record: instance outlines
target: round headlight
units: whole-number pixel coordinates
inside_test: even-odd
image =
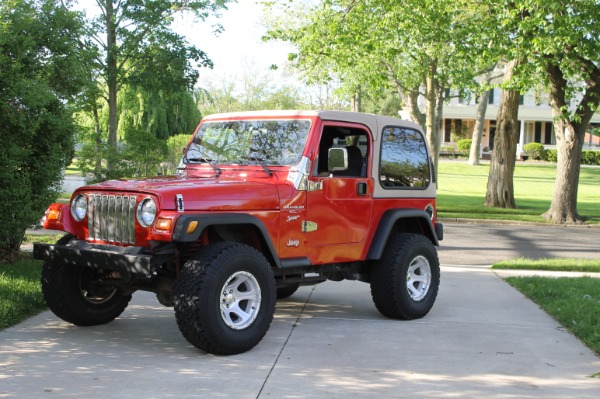
[[[144,227],[148,227],[152,225],[155,219],[157,211],[155,202],[150,198],[146,198],[140,202],[137,208],[137,218],[140,224]]]
[[[74,199],[71,203],[71,213],[75,220],[79,222],[85,218],[87,210],[87,201],[85,195],[80,194],[74,198]]]

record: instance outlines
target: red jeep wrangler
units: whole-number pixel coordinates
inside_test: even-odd
[[[52,204],[46,212],[44,228],[68,232],[56,245],[34,244],[34,258],[45,260],[42,273],[42,290],[48,306],[59,318],[82,327],[110,322],[123,312],[136,289],[154,292],[162,305],[174,306],[177,323],[184,337],[196,347],[215,354],[234,354],[247,351],[259,343],[268,330],[274,314],[276,299],[290,297],[299,287],[331,280],[357,279],[369,283],[374,303],[383,315],[401,320],[426,316],[436,300],[441,272],[435,247],[443,234],[443,226],[436,222],[436,182],[425,139],[418,125],[398,119],[359,113],[324,111],[267,111],[212,115],[202,120],[185,151],[177,176],[111,181],[80,188],[73,195],[69,204]]]

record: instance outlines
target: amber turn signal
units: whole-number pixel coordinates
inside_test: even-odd
[[[169,231],[171,228],[172,223],[172,219],[163,218],[159,218],[156,222],[155,227],[157,230]]]
[[[188,224],[186,232],[188,234],[192,234],[196,229],[198,225],[198,221],[192,221]]]
[[[59,220],[60,216],[60,209],[49,209],[46,215],[48,221],[49,220]]]

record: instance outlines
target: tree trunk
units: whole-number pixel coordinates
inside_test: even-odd
[[[108,131],[108,148],[109,154],[116,155],[117,147],[117,140],[118,118],[117,101],[118,81],[117,77],[118,73],[117,60],[116,23],[112,0],[106,0],[106,17],[107,39],[107,73],[108,103],[109,112]],[[107,168],[110,173],[114,168],[114,156],[108,156],[107,163]]]
[[[425,112],[425,131],[428,143],[433,156],[434,171],[437,176],[440,148],[440,143],[436,115],[438,100],[438,84],[435,77],[437,73],[437,61],[432,58],[429,63],[428,73],[425,80],[426,90],[425,97],[426,101]]]
[[[351,104],[351,108],[353,112],[362,112],[362,103],[361,88],[359,85],[356,90],[352,98]]]
[[[600,70],[593,68],[594,72],[591,76],[593,84],[589,84],[577,109],[577,114],[575,118],[570,118],[566,111],[568,103],[566,93],[567,82],[559,66],[553,65],[550,61],[546,67],[550,85],[550,93],[552,110],[554,118],[554,126],[557,145],[557,173],[552,201],[549,210],[542,216],[556,223],[581,223],[584,219],[578,214],[577,206],[578,187],[585,131],[593,115],[593,111],[598,107],[600,92]],[[573,119],[579,120],[574,123]]]
[[[98,180],[102,178],[102,154],[104,153],[102,144],[102,134],[97,104],[95,102],[92,106],[92,111],[94,120],[95,132],[95,138],[96,150],[95,163],[94,170],[95,180]]]
[[[583,222],[583,218],[578,214],[577,205],[578,187],[582,154],[583,139],[585,134],[585,129],[572,123],[562,120],[555,120],[554,127],[556,132],[557,144],[557,173],[552,201],[549,210],[541,216],[551,220],[555,223],[579,223]]]
[[[518,111],[519,103],[519,92],[514,90],[504,90],[500,102],[497,118],[497,128],[494,143],[494,148],[491,161],[487,187],[487,191],[484,205],[489,207],[516,208],[514,197],[514,193],[513,176],[516,159],[516,151],[519,135]],[[505,82],[510,81],[513,75],[515,68],[522,62],[518,60],[513,60],[508,63],[505,75]]]
[[[477,108],[475,125],[472,137],[472,141],[468,163],[470,165],[479,165],[480,163],[481,144],[483,131],[483,127],[485,122],[485,116],[489,99],[490,98],[491,90],[488,90],[481,95],[480,101]]]

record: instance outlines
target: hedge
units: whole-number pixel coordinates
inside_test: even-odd
[[[582,152],[582,164],[587,165],[600,165],[600,151],[592,151],[586,150]],[[557,162],[557,151],[553,149],[546,151],[546,160],[550,162]]]

